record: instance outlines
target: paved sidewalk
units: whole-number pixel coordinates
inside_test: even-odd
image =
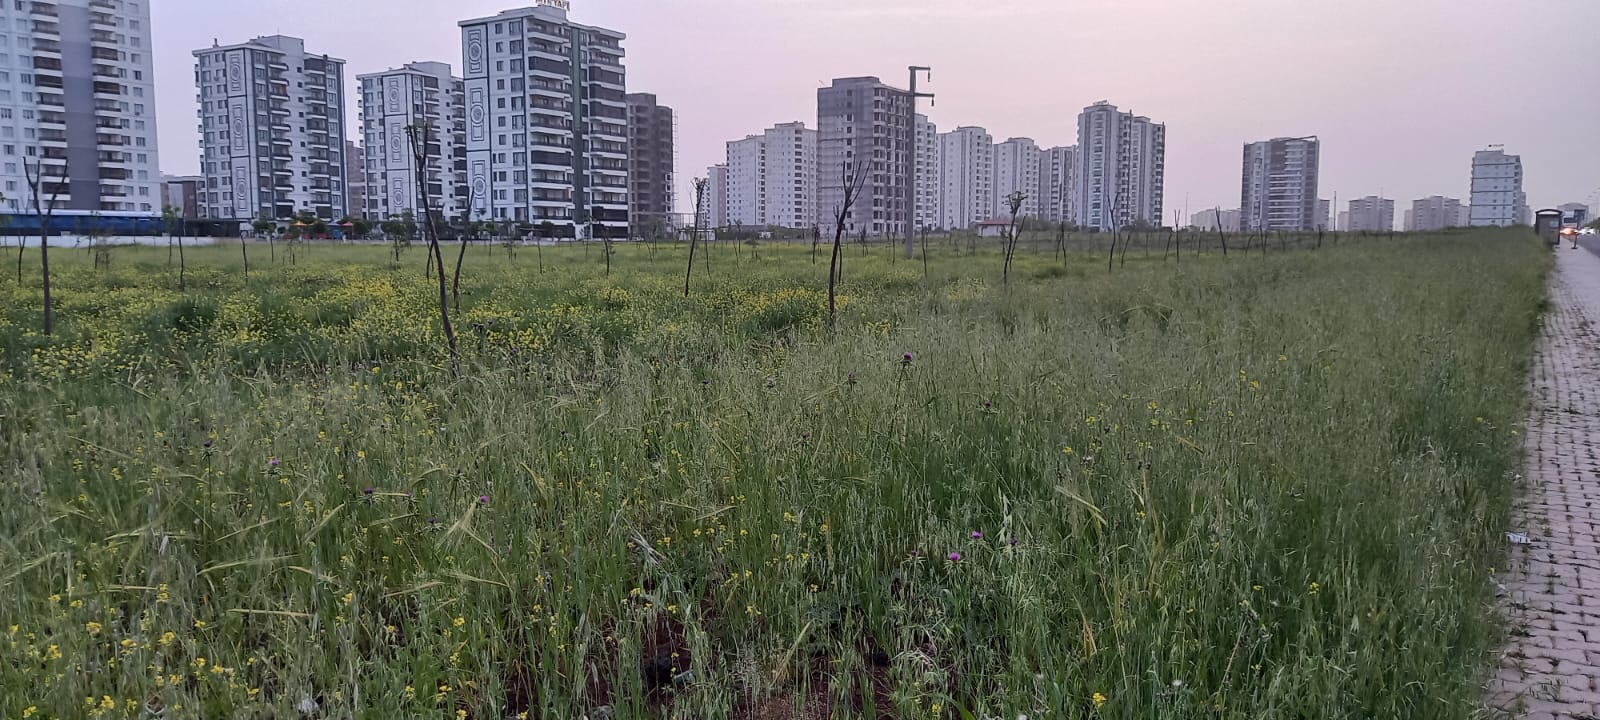
[[[1510,638],[1499,671],[1489,687],[1489,703],[1512,717],[1533,720],[1600,720],[1600,448],[1600,359],[1600,257],[1585,250],[1572,250],[1560,247],[1551,286],[1551,307],[1532,372],[1533,407],[1526,434],[1527,479],[1513,522],[1513,529],[1524,531],[1532,542],[1511,545],[1509,566],[1504,577]]]

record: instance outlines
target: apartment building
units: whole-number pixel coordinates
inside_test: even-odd
[[[1200,211],[1190,217],[1190,226],[1197,230],[1206,231],[1237,232],[1241,231],[1242,213],[1241,209],[1213,209]]]
[[[170,207],[181,218],[187,220],[196,220],[200,218],[199,198],[205,183],[203,176],[176,176],[162,175],[161,180],[161,205],[164,213],[165,209]]]
[[[817,222],[816,196],[817,170],[816,160],[817,132],[808,128],[800,121],[777,125],[762,132],[727,144],[727,219],[733,225],[764,227],[808,228]]]
[[[1257,232],[1304,231],[1316,229],[1318,221],[1319,140],[1316,136],[1293,138],[1281,138],[1246,144],[1243,153],[1241,192],[1241,207],[1244,229]]]
[[[988,219],[1010,216],[1010,198],[1015,193],[1024,194],[1024,200],[1019,213],[1020,217],[1040,217],[1041,175],[1041,150],[1031,138],[1019,137],[994,145],[994,203]]]
[[[1349,201],[1347,226],[1345,229],[1352,232],[1375,232],[1388,233],[1394,230],[1395,210],[1393,200],[1382,198],[1375,195]]]
[[[1316,216],[1317,220],[1317,229],[1322,230],[1333,230],[1332,217],[1332,202],[1327,199],[1319,199],[1317,202]]]
[[[1476,152],[1473,159],[1471,177],[1470,220],[1471,226],[1506,226],[1527,224],[1528,208],[1526,196],[1523,189],[1523,169],[1520,156],[1507,154],[1497,145],[1489,149]]]
[[[1148,118],[1121,111],[1106,101],[1100,101],[1084,109],[1079,118],[1079,183],[1076,210],[1081,226],[1103,230],[1125,227],[1140,221],[1160,225],[1163,211],[1164,185],[1165,126]]]
[[[705,213],[706,227],[715,228],[728,226],[728,195],[729,173],[727,164],[718,164],[708,168],[705,178],[707,185],[704,201],[705,206],[695,211]]]
[[[367,185],[365,216],[380,219],[411,213],[416,218],[423,218],[424,191],[439,220],[456,220],[467,215],[469,189],[467,184],[465,148],[465,100],[463,80],[452,75],[450,64],[441,62],[412,62],[398,68],[357,76],[361,94],[361,115],[364,146],[373,150],[366,154],[364,180]],[[418,150],[422,151],[421,161],[427,185],[418,185]]]
[[[1459,199],[1440,196],[1430,196],[1430,197],[1414,200],[1406,215],[1408,219],[1404,227],[1405,231],[1435,231],[1457,226],[1462,214],[1462,205]]]
[[[872,236],[902,237],[911,218],[907,181],[914,142],[912,99],[907,91],[884,84],[876,77],[835,78],[829,86],[818,89],[817,222],[824,227],[834,227],[836,211],[842,209],[846,185],[859,175],[862,186],[857,199],[844,219],[849,232],[865,231]]]
[[[564,3],[509,10],[494,16],[461,21],[466,107],[467,179],[477,216],[537,224],[550,223],[559,237],[627,237],[629,233],[629,160],[623,32],[571,22]]]
[[[941,204],[941,164],[942,156],[937,125],[921,114],[917,114],[915,130],[915,227],[920,230],[940,228]]]
[[[367,217],[367,197],[365,155],[364,148],[354,141],[346,141],[344,153],[349,216]]]
[[[636,229],[648,222],[664,228],[674,212],[675,196],[675,117],[673,108],[659,104],[656,95],[647,93],[630,93],[625,96],[628,118],[629,208],[630,222]]]
[[[160,216],[162,208],[162,185],[159,170],[149,0],[32,0],[0,3],[0,57],[11,47],[17,64],[0,73],[0,182],[7,210],[34,211],[28,176],[43,177],[40,202],[47,205],[53,193],[57,210],[126,215]]]
[[[1078,148],[1074,146],[1062,146],[1042,151],[1040,162],[1040,198],[1039,217],[1052,223],[1076,223],[1075,205],[1078,183]]]
[[[307,211],[326,219],[339,219],[348,213],[345,163],[346,131],[344,60],[308,51],[300,38],[273,34],[236,45],[219,45],[194,51],[200,103],[201,167],[207,182],[202,212],[206,218],[247,221],[260,216],[288,218]]]
[[[965,126],[939,135],[941,163],[940,186],[940,228],[951,230],[965,230],[993,217],[995,202],[993,137],[982,127]]]

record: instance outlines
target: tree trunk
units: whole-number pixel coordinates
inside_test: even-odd
[[[248,284],[248,275],[249,271],[247,247],[245,238],[241,236],[240,240],[241,250],[243,261],[244,280],[246,285]]]
[[[468,235],[462,234],[458,257],[454,269],[452,281],[452,298],[454,310],[459,313],[459,288],[460,276],[468,241]]]
[[[839,223],[836,229],[836,234],[832,250],[830,265],[829,292],[829,315],[830,327],[834,324],[836,317],[836,284],[841,254],[842,239],[844,232],[843,224]]]
[[[51,285],[48,250],[48,235],[50,224],[49,217],[45,216],[41,228],[41,254],[43,289],[43,330],[45,335],[51,335],[53,330],[53,315]],[[52,210],[55,204],[52,199]]]
[[[186,292],[186,265],[184,256],[183,239],[180,234],[177,238],[177,247],[179,260],[180,274],[180,293]]]

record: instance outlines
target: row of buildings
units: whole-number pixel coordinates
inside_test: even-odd
[[[815,129],[800,121],[784,123],[726,144],[725,162],[707,169],[709,222],[714,226],[807,228],[832,227],[847,184],[862,174],[862,192],[846,218],[847,230],[878,236],[900,236],[909,226],[921,230],[964,229],[1010,213],[1008,199],[1016,193],[1024,195],[1021,216],[1094,228],[1122,227],[1141,222],[1161,225],[1165,163],[1165,126],[1101,101],[1085,109],[1078,118],[1078,145],[1043,149],[1031,138],[1016,137],[997,142],[983,127],[963,126],[942,133],[927,116],[914,113],[911,93],[871,77],[840,78],[818,91]]]
[[[200,217],[218,219],[286,218],[306,210],[329,220],[353,215],[375,219],[420,212],[426,201],[448,218],[554,226],[557,235],[627,235],[631,224],[666,217],[673,211],[674,115],[651,94],[627,92],[622,32],[571,22],[566,0],[537,0],[538,5],[459,22],[462,41],[460,74],[447,62],[423,61],[357,76],[360,136],[346,136],[345,61],[307,48],[301,39],[279,35],[194,51],[202,170],[194,190]]]
[[[1240,207],[1232,210],[1212,209],[1192,215],[1190,225],[1201,229],[1233,231],[1298,231],[1324,229],[1343,231],[1389,232],[1396,229],[1394,200],[1372,195],[1349,201],[1348,207],[1332,218],[1332,202],[1318,197],[1319,142],[1316,137],[1275,139],[1245,146]],[[1520,156],[1506,154],[1501,147],[1476,152],[1472,160],[1470,201],[1437,195],[1414,200],[1398,229],[1409,231],[1431,231],[1454,227],[1527,225],[1533,221],[1523,188],[1523,172]],[[1588,208],[1575,204],[1562,206],[1563,212]]]

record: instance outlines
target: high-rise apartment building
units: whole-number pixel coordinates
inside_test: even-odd
[[[495,16],[461,21],[466,103],[467,176],[477,216],[537,224],[550,223],[558,236],[629,236],[628,139],[623,33],[571,22],[564,6],[547,5],[505,11]]]
[[[807,128],[800,121],[776,125],[760,134],[727,143],[727,209],[729,224],[766,227],[808,228],[817,222],[816,193],[816,131]]]
[[[1435,231],[1456,226],[1461,215],[1462,204],[1458,199],[1439,196],[1430,197],[1414,200],[1407,214],[1408,220],[1404,227],[1405,231]]]
[[[1120,111],[1114,106],[1102,100],[1084,109],[1079,118],[1079,185],[1076,206],[1080,225],[1103,230],[1125,227],[1140,221],[1160,225],[1163,211],[1164,183],[1165,126],[1146,117]]]
[[[1317,229],[1322,230],[1334,230],[1332,223],[1332,202],[1327,199],[1319,199],[1317,202],[1317,209],[1316,213],[1317,223]]]
[[[941,151],[937,126],[924,115],[917,113],[915,132],[916,181],[915,190],[915,228],[920,229],[931,229],[940,227],[941,175]]]
[[[365,154],[363,147],[354,141],[347,141],[345,145],[345,165],[349,215],[368,218],[367,207],[367,196]]]
[[[703,208],[692,209],[696,212],[704,212],[706,227],[719,228],[728,225],[728,196],[729,172],[726,164],[719,164],[709,167],[705,178],[707,182]]]
[[[200,102],[201,164],[207,187],[202,203],[205,218],[247,220],[262,216],[288,218],[307,210],[324,219],[339,219],[348,213],[344,152],[346,145],[343,60],[307,51],[301,39],[279,35],[262,37],[243,43],[194,51]]]
[[[27,177],[41,178],[41,203],[47,205],[54,192],[56,209],[89,213],[159,216],[162,211],[150,22],[149,0],[31,0],[0,5],[0,38],[9,38],[17,64],[0,75],[0,129],[5,137],[0,176],[8,210],[34,211]]]
[[[1362,231],[1388,233],[1394,230],[1395,211],[1394,201],[1376,196],[1368,196],[1349,202],[1347,231],[1356,232]]]
[[[726,145],[726,215],[728,224],[734,226],[765,226],[766,186],[765,140],[763,135],[750,135],[741,140],[729,141]]]
[[[1040,217],[1054,223],[1077,223],[1075,210],[1078,182],[1078,149],[1075,145],[1051,148],[1042,152],[1040,163],[1040,194],[1041,198]]]
[[[1472,226],[1507,226],[1525,224],[1528,208],[1523,188],[1523,170],[1520,156],[1506,154],[1500,147],[1476,152],[1472,163],[1470,221]]]
[[[941,160],[940,199],[940,227],[949,230],[966,230],[981,222],[992,219],[994,204],[994,146],[992,137],[983,127],[963,126],[939,136]]]
[[[1313,230],[1317,227],[1319,156],[1319,139],[1312,137],[1281,138],[1246,144],[1243,153],[1241,195],[1244,229],[1248,231],[1298,231]]]
[[[628,143],[630,224],[637,228],[650,224],[664,229],[674,211],[675,155],[675,121],[673,108],[658,103],[656,95],[647,93],[630,93],[625,96],[628,107]]]
[[[1040,176],[1041,150],[1031,138],[1011,138],[994,146],[994,204],[989,218],[1009,217],[1010,213],[1010,197],[1015,193],[1021,193],[1024,197],[1018,217],[1038,217],[1040,213]]]
[[[1558,206],[1558,210],[1562,213],[1564,223],[1570,223],[1579,226],[1587,225],[1591,221],[1589,205],[1581,203],[1568,203]]]
[[[836,211],[842,209],[847,184],[859,175],[861,189],[845,220],[846,229],[854,233],[863,230],[874,236],[903,237],[910,218],[907,187],[908,165],[914,151],[912,100],[908,92],[885,84],[875,77],[836,78],[829,87],[818,88],[817,215],[820,226],[833,227]]]
[[[410,212],[420,222],[424,216],[424,189],[438,220],[455,220],[466,216],[469,191],[466,180],[464,87],[462,81],[452,75],[450,64],[439,62],[413,62],[396,69],[358,76],[364,146],[372,150],[365,156],[366,216],[377,220]],[[417,149],[423,152],[422,163],[427,182],[425,188],[417,183]]]

